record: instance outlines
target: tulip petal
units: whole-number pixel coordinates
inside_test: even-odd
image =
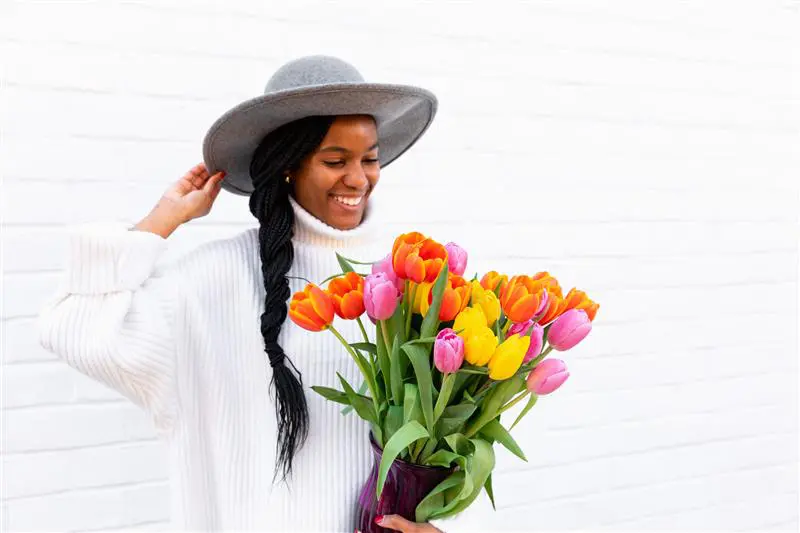
[[[318,287],[309,284],[306,289],[311,304],[315,312],[321,319],[327,323],[332,322],[334,315],[334,308],[330,297]]]
[[[517,300],[507,309],[507,316],[514,322],[525,322],[532,318],[539,304],[539,298],[535,295],[529,294]]]

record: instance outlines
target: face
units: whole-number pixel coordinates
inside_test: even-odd
[[[291,174],[295,198],[300,205],[316,217],[334,228],[345,230],[354,228],[361,223],[370,194],[379,181],[380,168],[378,160],[377,128],[374,119],[369,116],[342,116],[336,118],[322,142],[301,164],[299,169]]]

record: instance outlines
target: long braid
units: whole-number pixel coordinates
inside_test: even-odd
[[[250,173],[254,187],[249,204],[251,213],[259,220],[259,246],[262,273],[266,290],[265,309],[260,321],[260,327],[273,375],[270,386],[275,395],[278,425],[276,475],[280,474],[284,480],[291,472],[295,455],[308,436],[308,409],[302,385],[302,376],[278,343],[278,336],[288,313],[287,302],[291,295],[286,275],[293,262],[294,252],[292,241],[294,221],[294,214],[289,201],[290,185],[285,182],[284,173],[297,169],[301,163],[322,141],[335,117],[309,117],[282,126],[266,136],[255,151],[250,166]]]

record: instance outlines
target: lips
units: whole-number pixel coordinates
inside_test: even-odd
[[[356,207],[362,203],[364,196],[350,197],[352,196],[343,196],[333,195],[334,200],[341,204],[351,207]]]

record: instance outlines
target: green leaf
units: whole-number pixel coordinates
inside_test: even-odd
[[[474,452],[474,446],[461,432],[443,437],[445,441],[454,453],[464,456],[468,456]]]
[[[495,456],[491,445],[482,439],[469,439],[474,448],[474,453],[467,457],[467,467],[463,487],[459,494],[451,500],[451,502],[441,509],[431,514],[429,518],[441,518],[454,515],[466,509],[475,499],[483,488],[495,465]]]
[[[397,305],[395,312],[387,322],[389,327],[389,331],[392,336],[399,335],[402,343],[406,341],[405,334],[405,324],[404,305]]]
[[[378,419],[377,414],[375,411],[373,402],[368,398],[357,394],[346,380],[337,371],[337,375],[341,383],[349,401],[361,418],[373,424],[378,424]]]
[[[463,427],[466,422],[475,411],[477,407],[475,404],[467,403],[449,406],[443,410],[442,415],[437,424],[436,429],[436,435],[446,436],[455,433],[463,433]]]
[[[431,344],[435,342],[436,338],[437,337],[428,337],[424,338],[419,338],[408,341],[404,344],[410,345],[423,344]]]
[[[377,355],[377,348],[376,344],[363,342],[356,343],[351,343],[350,346],[358,350],[367,352],[373,355]]]
[[[422,523],[427,522],[430,516],[444,506],[445,492],[451,489],[458,487],[463,484],[465,476],[465,471],[457,471],[449,476],[432,490],[417,506],[415,514],[415,518],[418,523]]]
[[[341,256],[344,260],[351,264],[360,265],[373,265],[376,263],[380,262],[381,260],[374,261],[368,262],[356,260],[342,256]]]
[[[488,369],[480,370],[482,369],[474,368],[461,368],[457,371],[459,374],[476,375],[487,375],[488,373]]]
[[[410,421],[401,427],[386,443],[383,450],[379,467],[378,477],[376,489],[376,495],[378,499],[380,498],[388,473],[390,467],[402,450],[418,440],[426,437],[429,435],[425,428],[418,422],[414,421]]]
[[[408,356],[414,369],[417,380],[423,414],[429,433],[433,435],[433,387],[430,363],[429,351],[416,345],[403,344],[403,350]]]
[[[453,466],[453,464],[465,465],[466,459],[462,456],[451,451],[443,449],[440,449],[433,454],[425,461],[425,465],[432,466],[436,466],[448,468]]]
[[[359,395],[364,395],[368,388],[368,385],[365,379],[364,381],[362,381],[361,385],[357,391]],[[341,414],[345,415],[352,411],[353,409],[353,405],[349,405],[347,406],[341,410]]]
[[[390,379],[392,394],[396,405],[403,405],[404,400],[403,397],[403,377],[401,371],[401,356],[399,335],[396,335],[393,342],[390,360]]]
[[[463,374],[457,373],[451,394],[451,398],[458,398],[462,393],[468,386],[471,380],[475,379],[473,375]],[[470,401],[466,396],[462,398],[462,402],[465,401]]]
[[[455,383],[456,374],[446,374],[442,383],[442,387],[436,402],[433,415],[435,424],[439,419],[448,403]]]
[[[448,264],[443,264],[440,272],[432,288],[432,302],[423,320],[420,331],[420,338],[425,338],[435,336],[439,323],[439,316],[444,292],[446,287],[448,276]]]
[[[388,339],[384,339],[383,331],[384,331],[382,320],[376,330],[377,363],[383,378],[387,399],[393,398],[391,389],[390,374],[390,369],[391,365],[388,351],[386,343]],[[397,404],[396,398],[394,403]]]
[[[418,388],[415,384],[409,383],[404,384],[404,402],[402,407],[403,409],[403,422],[407,423],[413,420],[423,423],[424,419],[421,408]]]
[[[513,454],[527,462],[527,459],[522,450],[513,438],[497,419],[494,419],[486,424],[481,430],[480,433],[500,443]]]
[[[336,253],[336,258],[344,273],[355,271],[352,266],[347,259],[342,256],[338,253]]]
[[[491,502],[494,511],[496,511],[496,506],[494,498],[492,483],[492,474],[489,474],[485,483],[484,487]]]
[[[347,395],[345,393],[332,388],[320,386],[313,386],[310,388],[328,400],[348,406],[351,405]]]
[[[404,418],[403,407],[399,406],[389,406],[384,423],[384,439],[390,439],[392,435],[402,427],[404,423]]]
[[[470,437],[478,432],[487,423],[491,420],[495,419],[503,405],[525,387],[525,380],[521,375],[516,375],[506,380],[500,382],[488,392],[481,405],[480,413],[477,419],[471,422],[465,433],[466,435]]]
[[[530,410],[536,403],[538,398],[537,394],[531,393],[528,401],[512,425],[510,426],[509,431],[511,431]]]

